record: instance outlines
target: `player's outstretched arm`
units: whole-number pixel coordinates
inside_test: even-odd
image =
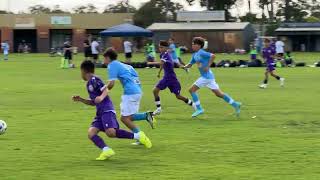
[[[76,102],[82,102],[84,104],[92,106],[95,106],[95,103],[91,100],[85,99],[79,96],[72,96],[72,100]]]
[[[115,81],[116,80],[109,80],[107,85],[107,89],[110,90],[114,87]]]
[[[183,69],[187,69],[192,67],[192,63],[191,65],[190,63],[182,67]]]

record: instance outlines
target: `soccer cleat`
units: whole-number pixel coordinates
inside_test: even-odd
[[[280,78],[280,86],[283,87],[284,85],[285,78]]]
[[[153,116],[160,115],[162,111],[161,108],[158,108],[153,112]]]
[[[191,69],[188,68],[184,69],[186,72],[188,74],[190,70]]]
[[[96,158],[96,160],[101,161],[106,160],[110,158],[115,155],[115,153],[111,148],[107,150],[102,152],[98,158]]]
[[[130,144],[136,146],[141,145],[143,145],[138,141],[135,142]]]
[[[200,110],[196,110],[192,115],[192,117],[196,117],[204,113],[204,110],[202,109],[198,109]]]
[[[236,112],[236,116],[239,117],[240,116],[241,108],[242,103],[238,102],[236,102],[235,110]]]
[[[267,88],[267,84],[262,84],[258,86],[260,87],[259,88],[263,89]]]
[[[139,142],[145,146],[145,147],[149,149],[150,148],[152,147],[152,144],[150,140],[145,134],[144,132],[140,131],[139,134],[140,135]]]
[[[150,125],[152,129],[155,129],[156,123],[157,122],[153,114],[153,112],[147,112],[147,121]]]

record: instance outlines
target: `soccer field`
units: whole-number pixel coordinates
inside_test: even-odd
[[[66,70],[59,68],[60,58],[50,58],[46,55],[14,55],[9,62],[0,61],[0,118],[6,121],[8,125],[7,133],[0,136],[0,180],[26,179],[39,180],[49,179],[56,180],[85,179],[89,180],[116,179],[194,179],[264,179],[299,179],[316,180],[320,178],[320,119],[319,103],[320,97],[320,86],[319,82],[320,68],[280,68],[277,72],[286,79],[285,87],[281,88],[278,81],[271,79],[268,89],[257,89],[263,78],[264,68],[247,68],[213,69],[220,87],[233,97],[243,103],[241,118],[234,117],[232,108],[205,89],[200,90],[199,95],[206,113],[195,120],[191,118],[192,109],[179,101],[167,90],[161,93],[163,112],[158,118],[158,126],[154,131],[144,122],[138,123],[153,142],[153,148],[148,150],[144,148],[130,145],[131,141],[108,138],[102,135],[105,140],[118,154],[108,161],[98,162],[94,160],[100,152],[87,138],[87,130],[95,114],[95,108],[72,102],[70,96],[79,94],[87,98],[85,82],[81,80],[79,68]],[[158,80],[156,69],[139,69],[144,93],[141,106],[142,111],[155,109],[152,92],[152,88]],[[182,84],[182,94],[189,97],[188,88],[200,75],[194,67],[189,74],[177,69],[177,74]],[[111,97],[118,112],[122,88],[119,82],[111,92]],[[97,74],[105,80],[107,79],[105,69],[97,69]],[[78,56],[76,64],[79,64],[82,57]]]

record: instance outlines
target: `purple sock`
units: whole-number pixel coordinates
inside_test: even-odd
[[[118,138],[129,139],[133,139],[134,138],[134,134],[130,132],[120,129],[116,129],[116,137]]]
[[[91,137],[91,140],[98,148],[103,149],[105,146],[106,148],[106,145],[102,138],[97,135],[93,135],[95,136]]]

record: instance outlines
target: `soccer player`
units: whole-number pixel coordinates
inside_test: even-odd
[[[133,121],[137,121],[146,120],[150,124],[152,128],[154,128],[155,118],[154,120],[152,112],[138,113],[141,99],[142,97],[142,93],[140,81],[137,73],[132,66],[122,63],[117,60],[118,56],[116,52],[113,48],[109,48],[104,54],[104,63],[108,65],[108,75],[109,79],[107,87],[110,91],[114,86],[116,80],[119,80],[122,85],[124,90],[124,94],[122,96],[122,101],[120,105],[121,113],[121,119],[124,124],[135,133],[139,133],[140,129],[135,125]]]
[[[192,86],[189,90],[193,99],[193,101],[196,105],[197,106],[197,110],[192,114],[192,117],[196,117],[199,115],[204,113],[204,110],[203,110],[198,97],[197,93],[196,93],[200,88],[205,87],[209,88],[216,96],[221,98],[235,109],[237,117],[238,116],[240,115],[240,111],[241,103],[234,100],[227,94],[220,90],[219,85],[216,83],[214,75],[211,70],[210,67],[213,62],[215,58],[215,55],[206,51],[202,49],[204,45],[204,39],[200,37],[195,37],[193,40],[192,44],[192,48],[194,52],[194,53],[191,60],[189,64],[188,64],[183,68],[191,68],[193,64],[197,64],[201,76]]]
[[[91,61],[84,61],[81,65],[81,72],[83,80],[87,81],[87,90],[89,94],[90,99],[85,99],[79,96],[72,96],[73,101],[77,102],[81,102],[87,105],[96,106],[96,116],[90,127],[88,131],[88,137],[96,146],[102,150],[102,152],[96,160],[106,160],[116,154],[103,140],[98,134],[100,132],[105,132],[108,137],[113,138],[134,139],[139,140],[140,143],[145,145],[148,149],[151,145],[151,142],[145,135],[141,130],[139,133],[132,133],[119,128],[119,126],[113,104],[108,94],[108,90],[106,86],[101,79],[94,74],[95,66]]]
[[[184,67],[183,62],[179,60],[178,56],[177,55],[177,49],[173,38],[170,38],[169,41],[169,52],[171,56],[174,63],[178,65],[179,69],[180,68]],[[185,69],[188,74],[189,70],[187,69]]]
[[[171,56],[169,50],[168,52],[169,45],[167,41],[165,41],[161,40],[159,44],[160,58],[160,62],[152,62],[148,64],[158,64],[160,65],[160,69],[158,74],[158,78],[160,78],[162,70],[164,70],[164,75],[162,79],[162,81],[161,79],[153,90],[153,92],[157,109],[153,112],[154,115],[158,115],[162,112],[160,98],[159,94],[161,90],[165,90],[166,88],[170,88],[171,93],[175,94],[176,98],[184,102],[188,105],[194,107],[196,110],[196,107],[194,103],[189,99],[181,95],[180,96],[181,87],[180,83],[174,71],[174,63]]]
[[[275,78],[280,81],[280,86],[284,86],[284,83],[285,79],[280,77],[274,73],[275,69],[275,62],[274,60],[276,52],[274,48],[272,47],[270,43],[271,43],[269,39],[265,39],[264,43],[265,47],[264,47],[262,52],[264,60],[265,60],[267,67],[265,73],[265,78],[263,82],[259,87],[265,89],[263,88],[267,88],[269,76],[269,74]]]
[[[7,40],[5,41],[2,43],[1,42],[1,47],[3,51],[4,59],[6,62],[8,59],[8,58],[10,47],[8,41]]]

